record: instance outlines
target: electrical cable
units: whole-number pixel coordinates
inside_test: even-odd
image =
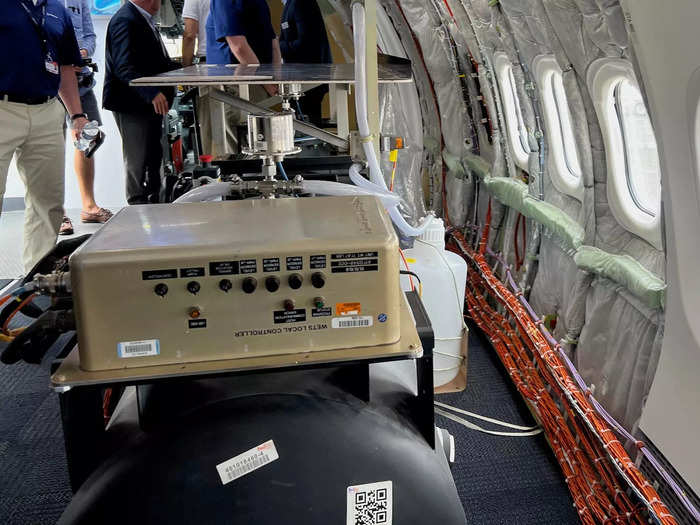
[[[418,280],[419,286],[419,296],[422,297],[423,293],[423,285],[421,280],[419,276],[415,273],[411,271],[405,270],[407,271],[400,271],[401,276],[402,275],[408,275],[410,279],[410,277],[414,277]]]
[[[35,299],[37,296],[33,291],[32,293],[20,301],[18,306],[13,310],[11,312],[4,321],[1,329],[2,333],[8,335],[8,326],[13,317],[25,306]]]
[[[492,435],[506,437],[530,437],[538,435],[543,432],[542,427],[532,431],[514,432],[509,432],[488,430],[465,419],[438,408],[436,408],[435,413],[454,421],[470,429],[479,431],[480,432]]]
[[[408,272],[409,271],[410,272],[409,276],[409,280],[411,288],[411,291],[415,291],[415,288],[411,274],[407,260],[402,249],[399,248],[399,250],[400,256]]]
[[[490,417],[484,416],[455,407],[438,401],[434,401],[435,405],[444,409],[450,410],[497,425],[518,430],[530,431],[542,428],[538,425],[532,426],[522,426],[501,421]]]

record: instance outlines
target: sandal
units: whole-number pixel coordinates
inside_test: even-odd
[[[104,223],[111,219],[113,215],[112,212],[104,208],[100,208],[98,212],[81,212],[81,219],[82,223]]]

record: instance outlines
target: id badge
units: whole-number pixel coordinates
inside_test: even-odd
[[[289,29],[289,23],[288,21],[284,21],[281,25],[281,29],[285,30]]]
[[[47,53],[45,60],[45,67],[47,71],[51,74],[58,75],[59,73],[59,67],[57,62],[53,60],[53,59],[50,53]]]

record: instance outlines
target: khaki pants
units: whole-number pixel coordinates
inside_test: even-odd
[[[15,156],[20,176],[26,188],[25,201],[23,264],[27,273],[55,245],[63,214],[65,155],[65,144],[63,130],[65,111],[61,103],[56,99],[44,104],[30,105],[8,102],[0,99],[0,211],[10,163]]]

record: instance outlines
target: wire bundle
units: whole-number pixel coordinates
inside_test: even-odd
[[[479,252],[473,250],[459,232],[452,231],[450,248],[464,257],[471,264],[466,293],[467,308],[471,317],[489,338],[517,388],[539,420],[563,472],[581,520],[584,524],[609,523],[645,523],[644,507],[663,525],[676,524],[675,520],[652,486],[632,461],[608,423],[596,408],[589,390],[580,388],[559,356],[557,346],[553,347],[542,332],[542,322],[521,303],[522,292],[512,293],[493,273],[485,257],[489,221],[487,213],[487,220],[479,246]],[[626,488],[633,490],[644,505],[635,505],[627,495]],[[506,315],[502,315],[489,303],[488,298],[505,307]]]

